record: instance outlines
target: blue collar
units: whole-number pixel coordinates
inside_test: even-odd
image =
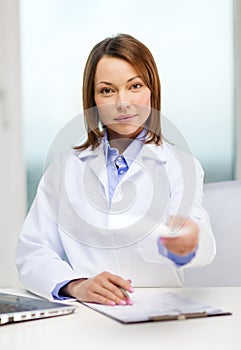
[[[131,164],[135,159],[141,150],[144,142],[146,133],[146,129],[143,129],[124,151],[123,155],[128,165],[129,168]],[[112,148],[109,143],[108,136],[108,132],[106,128],[104,131],[104,138],[103,143],[104,151],[106,162],[107,163],[114,160],[119,154],[119,152],[116,148]]]

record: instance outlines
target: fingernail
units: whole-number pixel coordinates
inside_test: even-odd
[[[132,287],[130,287],[129,290],[129,292],[133,293],[134,292],[134,288]]]
[[[133,305],[133,301],[129,299],[127,301],[127,305]]]
[[[126,305],[126,301],[122,300],[120,301],[120,305]]]
[[[113,306],[117,305],[116,304],[114,301],[110,301],[109,304]]]
[[[159,238],[161,243],[164,244],[167,240],[168,239],[164,238],[161,237]]]

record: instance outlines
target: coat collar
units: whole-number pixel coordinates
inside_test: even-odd
[[[163,141],[162,145],[159,146],[155,144],[144,144],[137,158],[143,158],[141,159],[148,158],[154,160],[163,164],[167,162],[166,151],[167,145],[165,141]],[[102,140],[101,144],[93,150],[91,146],[84,150],[79,152],[77,156],[78,158],[83,160],[89,158],[89,157],[93,158],[100,157],[102,158],[104,155],[104,140]]]
[[[81,151],[77,154],[77,157],[88,164],[88,167],[91,172],[94,173],[97,178],[102,184],[107,198],[109,197],[108,190],[108,176],[105,164],[106,163],[103,140],[102,139],[102,143],[96,148],[94,150],[90,147],[85,150]],[[163,165],[167,162],[166,151],[166,145],[163,141],[163,144],[159,146],[152,144],[144,144],[141,150],[136,159],[130,167],[128,171],[124,176],[123,181],[135,175],[143,170],[143,165],[145,168],[145,163],[151,160]]]

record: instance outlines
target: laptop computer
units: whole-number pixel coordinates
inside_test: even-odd
[[[37,319],[57,316],[70,314],[74,312],[77,306],[65,304],[61,302],[52,302],[47,300],[34,298],[35,297],[28,297],[17,295],[5,293],[0,293],[0,326],[6,324]]]

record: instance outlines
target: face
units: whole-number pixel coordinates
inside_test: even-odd
[[[110,57],[104,57],[98,62],[95,76],[94,89],[94,95],[95,101],[102,123],[107,126],[109,132],[109,136],[131,138],[135,137],[142,129],[150,113],[151,107],[151,93],[149,88],[144,83],[142,79],[137,73],[131,64],[122,59]]]

